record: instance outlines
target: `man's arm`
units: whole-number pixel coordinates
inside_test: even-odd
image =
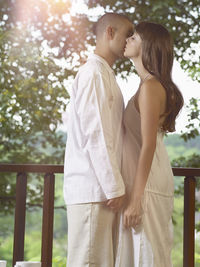
[[[105,194],[107,199],[117,198],[125,194],[125,189],[123,181],[117,161],[116,154],[114,150],[114,145],[115,141],[113,137],[111,113],[111,106],[109,100],[110,84],[103,76],[101,73],[93,73],[84,75],[84,72],[79,74],[77,82],[77,91],[76,102],[77,112],[80,119],[80,123],[83,135],[83,139],[82,148],[87,151],[99,182]]]

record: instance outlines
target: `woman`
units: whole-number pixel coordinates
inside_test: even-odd
[[[135,28],[135,33],[127,41],[124,56],[133,60],[137,72],[140,77],[141,81],[140,85],[136,93],[129,102],[125,110],[124,117],[124,126],[125,130],[123,156],[122,171],[126,186],[128,199],[122,216],[121,216],[119,236],[116,259],[116,267],[168,267],[172,266],[171,257],[171,252],[173,241],[172,222],[171,218],[173,209],[173,193],[174,189],[173,180],[173,176],[168,156],[163,143],[163,137],[166,132],[173,132],[175,129],[175,119],[183,105],[183,98],[177,87],[173,82],[171,76],[173,61],[173,43],[169,33],[164,27],[158,24],[147,22],[141,22]]]

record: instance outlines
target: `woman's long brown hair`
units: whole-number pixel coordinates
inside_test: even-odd
[[[161,129],[165,132],[171,132],[175,131],[175,120],[184,103],[182,94],[172,80],[171,74],[172,70],[173,62],[173,41],[167,29],[161,25],[156,23],[148,22],[142,22],[135,26],[135,31],[139,34],[142,40],[142,61],[144,66],[146,70],[154,76],[162,85],[166,91],[166,107],[165,112],[163,115],[165,118]]]

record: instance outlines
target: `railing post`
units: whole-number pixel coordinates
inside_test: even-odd
[[[17,175],[16,188],[16,198],[15,217],[14,236],[13,257],[13,266],[15,265],[16,261],[22,261],[24,258],[24,243],[25,225],[26,205],[26,197],[27,179],[27,175],[24,173],[18,173]]]
[[[44,188],[43,209],[43,215],[42,236],[42,246],[41,257],[42,267],[51,267],[52,265],[52,258],[53,238],[53,228],[54,208],[54,193],[55,179],[55,175],[53,174],[46,174],[44,178]]]
[[[194,260],[195,240],[195,185],[196,181],[194,177],[185,177],[184,184],[184,246],[183,251],[184,257],[183,255],[184,261],[184,267],[194,267]]]

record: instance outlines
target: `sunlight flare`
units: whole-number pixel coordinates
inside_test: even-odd
[[[71,4],[72,6],[71,0],[28,0],[30,1],[24,0],[16,0],[15,14],[16,20],[17,21],[22,23],[31,22],[29,21],[41,22],[39,21],[44,22],[47,17],[48,13],[52,15],[61,14],[65,13],[66,14],[70,12]]]

